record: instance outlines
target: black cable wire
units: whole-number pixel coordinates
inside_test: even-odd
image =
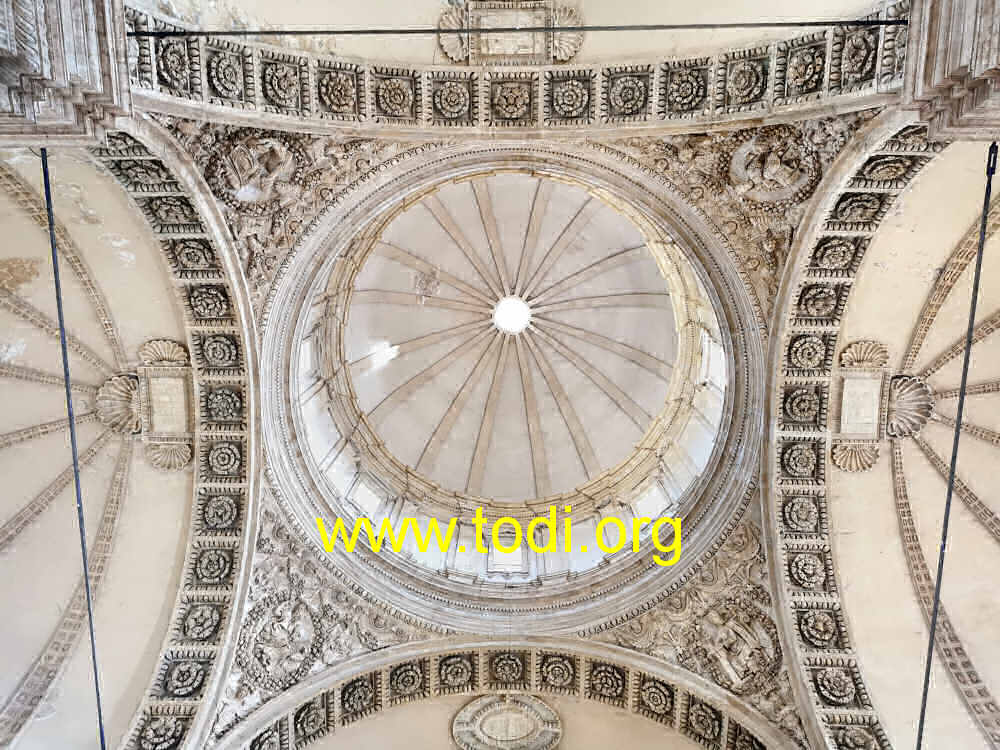
[[[270,36],[403,36],[449,34],[539,32],[610,32],[751,29],[848,26],[853,27],[904,26],[908,24],[908,19],[851,19],[845,20],[832,20],[714,23],[666,24],[574,25],[570,26],[507,26],[503,27],[444,29],[436,27],[403,28],[331,29],[295,29],[181,30],[135,30],[127,32],[127,37],[140,38],[192,37],[203,36],[227,37]]]
[[[99,678],[87,549],[74,410],[72,398],[68,351],[54,222],[54,218],[47,153],[47,148],[41,148],[41,159],[51,252],[60,338],[66,401],[68,417],[75,487],[76,503],[87,608],[99,734],[101,750],[106,750],[105,732]]]
[[[986,184],[967,329],[949,473],[944,512],[928,645],[927,650],[916,744],[916,750],[920,750],[922,744],[937,623],[939,612],[943,571],[949,527],[949,519],[955,481],[959,446],[975,322],[992,186],[992,178],[996,171],[998,147],[994,141],[989,148],[986,169]]]

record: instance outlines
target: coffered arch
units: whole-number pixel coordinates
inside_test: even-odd
[[[923,131],[892,112],[878,119],[828,176],[830,182],[800,235],[783,281],[779,318],[772,336],[768,458],[763,468],[769,497],[763,508],[773,530],[770,542],[786,636],[795,643],[800,663],[797,687],[815,703],[817,726],[836,746],[845,730],[863,731],[870,746],[887,747],[896,742],[909,743],[899,732],[920,706],[912,689],[907,689],[914,705],[905,707],[882,687],[872,695],[863,675],[871,668],[875,685],[885,686],[884,659],[873,658],[871,649],[852,645],[851,626],[858,626],[870,640],[872,610],[856,599],[861,549],[846,534],[858,533],[860,498],[883,509],[892,506],[892,493],[884,494],[881,485],[861,477],[878,463],[900,469],[899,438],[912,434],[930,415],[930,405],[919,401],[925,389],[914,377],[881,381],[885,372],[896,368],[871,326],[858,342],[839,337],[842,318],[857,304],[870,313],[887,308],[884,298],[875,304],[865,275],[905,274],[895,264],[906,262],[905,235],[896,229],[922,224],[910,211],[931,196],[935,179],[957,181],[957,163],[945,145],[928,142]],[[948,713],[930,721],[932,734],[953,718],[954,700],[945,696],[932,702],[931,712]],[[843,672],[843,688],[832,692],[818,680],[817,668],[831,665]],[[929,576],[918,559],[914,584],[921,597],[928,596]],[[954,236],[953,208],[948,220],[938,217],[940,235]],[[916,645],[912,642],[910,667],[920,665],[924,652]],[[903,325],[890,304],[889,331]],[[899,522],[904,539],[911,539],[903,507]],[[902,413],[911,401],[919,416],[916,423]],[[891,707],[891,728],[880,719],[882,706]],[[951,629],[938,633],[939,649],[954,651],[941,640]],[[860,287],[869,296],[856,303],[852,294]],[[989,725],[990,715],[975,708],[975,714]],[[983,691],[962,689],[971,701]],[[979,205],[973,200],[963,211],[974,213]],[[917,683],[917,670],[908,668],[906,674]],[[971,241],[968,237],[961,250],[967,257]],[[858,710],[868,712],[869,720],[858,720]],[[862,611],[845,608],[842,597]],[[956,673],[955,679],[964,685],[967,678]],[[927,327],[918,323],[918,339]],[[962,187],[967,200],[975,193]],[[879,443],[893,435],[891,446]]]
[[[392,721],[392,707],[452,695],[526,694],[568,696],[628,712],[630,721],[650,720],[660,723],[663,742],[679,734],[703,746],[729,749],[760,746],[790,750],[797,746],[754,711],[702,678],[641,657],[617,647],[578,640],[510,637],[506,638],[452,638],[391,647],[378,652],[342,662],[336,668],[306,680],[270,702],[219,745],[220,750],[267,747],[279,742],[301,747],[330,736],[324,747],[337,747],[338,730],[360,721]]]

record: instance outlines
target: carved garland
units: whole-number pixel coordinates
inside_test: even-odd
[[[890,744],[871,703],[850,644],[842,611],[829,541],[828,512],[824,490],[831,424],[825,433],[807,432],[786,410],[777,415],[777,431],[772,466],[777,485],[771,498],[779,528],[778,559],[795,634],[800,667],[831,748],[838,750],[889,748]],[[786,314],[782,343],[782,372],[776,380],[776,393],[787,394],[805,389],[819,397],[825,414],[842,312],[864,250],[896,196],[943,145],[928,143],[923,127],[914,126],[902,129],[871,153],[844,189],[837,194],[815,240],[814,250],[801,261],[804,267]],[[848,471],[863,470],[877,459],[877,444],[838,443],[832,447],[832,462]],[[875,367],[883,365],[884,353],[867,341],[846,347],[840,358],[843,367]],[[830,263],[838,269],[837,278],[829,278]]]
[[[193,526],[189,536],[185,567],[170,629],[153,680],[126,740],[127,750],[172,750],[184,744],[211,677],[235,597],[249,514],[247,506],[251,461],[246,393],[248,385],[245,351],[232,291],[210,236],[189,199],[183,195],[176,179],[163,183],[170,169],[131,136],[117,132],[109,136],[106,147],[91,150],[95,159],[109,168],[148,219],[171,268],[175,288],[183,306],[196,404],[194,434],[195,480]],[[140,352],[146,370],[168,369],[184,351],[169,342],[155,342]]]

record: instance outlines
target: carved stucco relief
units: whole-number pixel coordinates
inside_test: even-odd
[[[704,211],[738,250],[742,267],[754,298],[759,299],[768,318],[793,238],[806,206],[828,168],[859,127],[876,115],[876,109],[848,115],[725,132],[660,137],[636,137],[613,141],[609,144],[660,174]],[[838,262],[831,252],[827,265]]]
[[[287,255],[308,225],[330,206],[342,199],[356,182],[369,179],[392,160],[404,157],[408,149],[423,150],[429,147],[379,139],[342,136],[319,137],[306,134],[251,128],[237,128],[165,117],[161,120],[197,165],[213,194],[220,202],[233,235],[258,313],[269,288]]]
[[[412,641],[442,636],[440,629],[391,612],[384,604],[376,603],[346,582],[312,546],[300,540],[296,532],[283,521],[276,503],[265,498],[255,546],[250,587],[236,641],[234,666],[226,678],[225,692],[217,709],[213,729],[213,737],[220,738],[264,703],[303,680],[353,656]]]
[[[116,387],[114,408],[104,411],[105,418],[132,432],[136,416],[147,447],[147,457],[165,469],[195,461],[191,531],[171,623],[152,678],[123,743],[130,750],[175,750],[199,734],[200,703],[211,701],[216,686],[215,667],[220,645],[230,630],[232,606],[239,590],[243,540],[253,514],[250,504],[255,487],[253,466],[255,447],[248,397],[253,388],[238,288],[228,276],[209,224],[166,164],[131,135],[115,132],[91,155],[111,171],[145,217],[164,254],[176,292],[185,314],[186,346],[165,339],[145,343],[139,351],[137,416],[132,414],[132,395]]]
[[[835,117],[715,134],[627,138],[593,145],[660,174],[714,221],[718,229],[738,251],[741,274],[767,318],[798,221],[828,166],[857,130],[876,113],[871,110]],[[160,119],[197,164],[215,197],[222,203],[259,313],[268,291],[299,237],[328,207],[346,199],[353,187],[416,155],[443,144],[434,142],[414,143],[346,136],[321,136],[195,122],[165,116]],[[809,309],[818,310],[823,301],[818,299]],[[829,263],[836,263],[836,254],[831,251]]]
[[[841,604],[829,534],[829,512],[825,490],[828,461],[843,471],[867,471],[878,459],[878,439],[883,433],[889,397],[879,398],[887,353],[876,341],[850,342],[840,347],[839,369],[833,360],[844,308],[865,249],[898,194],[944,145],[928,142],[923,126],[909,126],[895,132],[871,149],[828,199],[805,240],[810,244],[797,260],[798,274],[789,290],[788,303],[776,323],[780,339],[772,399],[780,405],[791,391],[808,387],[821,396],[821,412],[827,416],[811,432],[777,407],[772,439],[771,473],[775,479],[764,503],[778,526],[773,548],[780,575],[778,595],[784,604],[777,614],[796,642],[788,646],[799,686],[810,696],[813,715],[829,747],[845,750],[855,748],[887,750],[891,746],[867,690],[851,642]],[[861,442],[840,437],[844,414],[826,408],[832,385],[870,374],[878,387],[870,390],[875,397],[863,420],[853,414],[851,424],[864,426],[872,436]],[[842,249],[831,255],[832,242]]]
[[[239,725],[256,721],[255,712],[293,686],[321,675],[355,656],[414,641],[428,641],[429,645],[450,634],[428,623],[420,623],[357,590],[316,550],[302,541],[285,521],[278,503],[265,499],[254,555],[252,581],[236,644],[233,670],[227,675],[225,694],[216,711],[213,737],[223,743]],[[759,528],[750,520],[740,523],[719,551],[680,590],[644,614],[590,638],[616,645],[702,676],[760,713],[793,743],[805,746],[806,740],[788,680],[788,669],[774,619]],[[489,674],[479,678],[476,665],[469,666],[471,678],[485,686],[528,691],[534,684],[519,652],[489,662]],[[576,689],[575,660],[564,668],[572,670],[564,685],[561,665],[542,661],[539,680],[553,680],[550,690]],[[663,707],[650,686],[638,706],[653,718],[673,721],[673,707]],[[601,689],[628,696],[623,683],[614,689],[615,676],[591,675],[593,697],[603,701]],[[354,691],[343,699],[342,713],[364,715],[380,708],[385,701],[355,706]],[[385,692],[372,682],[372,701]],[[411,700],[424,695],[403,691],[401,699]],[[421,672],[418,684],[427,685],[430,678]],[[277,732],[302,731],[282,725]]]
[[[648,611],[596,637],[597,638],[682,667],[709,679],[732,694],[748,702],[797,743],[806,745],[806,738],[789,682],[788,667],[775,621],[760,531],[752,521],[745,520],[687,585]]]

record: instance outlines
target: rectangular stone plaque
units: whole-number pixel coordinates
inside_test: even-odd
[[[488,64],[545,64],[550,62],[550,34],[545,32],[505,32],[494,34],[470,34],[470,65]],[[471,28],[500,28],[548,26],[550,17],[549,2],[514,2],[473,0],[469,5],[469,24]]]
[[[149,377],[150,408],[153,432],[159,434],[182,434],[189,432],[189,413],[187,379],[183,377]]]
[[[871,437],[877,437],[882,378],[878,375],[862,375],[856,376],[844,377],[841,402],[840,430],[841,434]]]

